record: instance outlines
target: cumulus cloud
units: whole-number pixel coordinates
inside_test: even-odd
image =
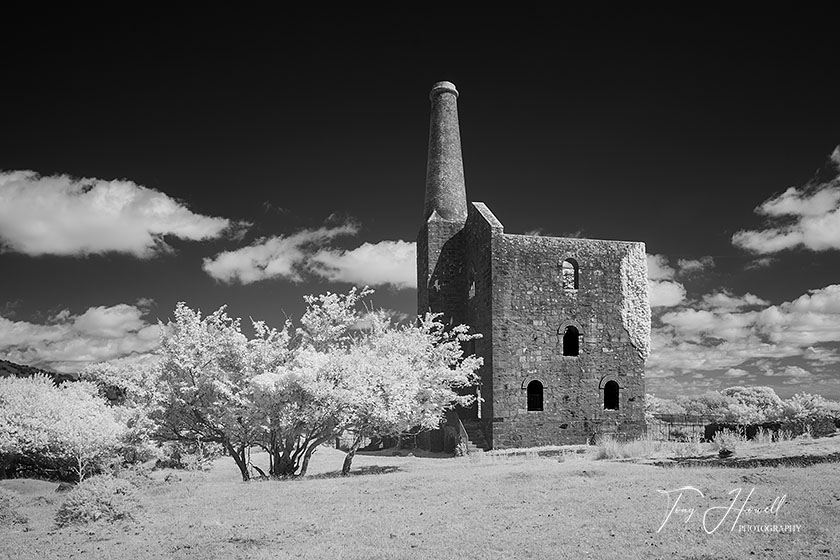
[[[820,346],[810,346],[804,350],[802,357],[806,360],[813,363],[818,366],[822,366],[840,363],[840,355],[828,348]]]
[[[762,257],[751,260],[745,266],[745,270],[754,270],[759,269],[766,268],[773,264],[777,259],[770,257]]]
[[[144,327],[144,322],[141,318],[143,312],[135,306],[123,304],[110,307],[101,306],[88,308],[82,315],[75,318],[72,326],[81,334],[94,337],[109,338],[119,338],[129,332],[136,331]]]
[[[649,299],[651,307],[674,307],[685,301],[686,293],[685,287],[680,283],[673,280],[677,272],[669,263],[668,259],[663,255],[657,255],[647,254],[648,272],[648,285]]]
[[[756,320],[756,330],[772,341],[795,344],[804,348],[815,344],[840,341],[840,285],[831,285],[824,288],[811,291],[790,302],[785,302],[777,306],[770,306],[759,313]]]
[[[777,368],[777,360],[784,358],[803,357],[819,367],[838,362],[837,352],[826,346],[840,343],[840,285],[831,285],[808,293],[790,301],[773,306],[751,294],[739,296],[726,292],[717,292],[703,296],[704,309],[681,308],[661,314],[652,332],[652,352],[648,363],[649,371],[721,371],[740,368],[749,361],[767,373]]]
[[[669,265],[668,257],[658,254],[647,254],[648,278],[652,280],[668,280],[673,279],[677,271]]]
[[[781,383],[788,385],[795,384],[799,384],[810,381],[813,376],[811,372],[804,369],[798,366],[792,365],[787,365],[782,373],[782,377],[787,378]]]
[[[684,287],[681,283],[669,281],[662,281],[648,280],[649,303],[651,307],[673,307],[682,303],[685,299],[686,295],[686,291]]]
[[[768,306],[769,302],[750,293],[738,296],[727,290],[717,291],[710,294],[706,294],[702,296],[702,302],[706,308],[711,308],[731,310],[754,306]]]
[[[203,269],[212,277],[223,282],[247,284],[270,278],[282,278],[296,282],[303,281],[302,271],[311,256],[318,248],[336,237],[356,234],[359,227],[351,222],[337,225],[304,230],[288,236],[275,236],[265,239],[260,239],[248,246],[236,250],[223,252],[213,258],[204,258]]]
[[[355,249],[347,251],[323,249],[312,255],[309,261],[309,270],[329,280],[371,285],[392,285],[398,288],[416,288],[416,247],[414,242],[396,241],[383,241],[374,244],[366,243]]]
[[[750,375],[748,371],[738,368],[730,368],[723,373],[724,377],[731,378],[738,378],[745,377]]]
[[[21,321],[15,321],[0,316],[0,358],[14,362],[48,368],[63,372],[77,372],[89,363],[128,357],[134,359],[145,356],[157,348],[159,341],[159,327],[142,319],[142,311],[135,306],[122,304],[109,307],[103,306],[89,308],[78,316],[64,310],[51,317],[43,324]]]
[[[84,255],[117,252],[147,258],[168,249],[163,237],[168,235],[194,241],[216,238],[233,225],[227,219],[196,214],[180,202],[161,192],[124,180],[77,179],[64,175],[42,177],[31,171],[0,172],[0,243],[7,250],[32,255]]]
[[[728,340],[735,340],[744,338],[748,335],[753,324],[755,313],[714,312],[706,310],[685,309],[678,311],[665,313],[661,318],[662,323],[676,328],[686,338],[697,338],[693,335],[701,334],[709,338]]]
[[[760,230],[742,230],[733,235],[732,242],[735,246],[760,254],[770,254],[801,247],[814,251],[835,250],[840,249],[840,175],[827,182],[815,185],[807,185],[801,188],[791,187],[781,194],[765,201],[754,210],[768,219],[768,227]],[[836,148],[830,157],[840,170],[840,148]]]
[[[715,264],[713,257],[709,256],[704,256],[698,259],[679,259],[678,262],[679,272],[682,274],[689,274],[698,273],[711,268],[714,268]]]
[[[330,242],[339,237],[356,235],[359,229],[353,222],[313,229],[308,229],[286,236],[275,236],[257,241],[249,246],[221,253],[212,258],[204,259],[203,268],[212,277],[223,282],[247,284],[272,278],[279,278],[295,282],[301,282],[310,277],[318,277],[326,280],[371,285],[389,285],[399,288],[416,288],[416,249],[414,243],[388,240],[375,243],[365,243],[354,249],[346,250],[332,247]]]

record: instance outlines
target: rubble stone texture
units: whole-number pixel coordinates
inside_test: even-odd
[[[629,437],[644,434],[644,365],[650,349],[650,309],[648,300],[646,259],[644,243],[509,234],[483,202],[467,204],[456,102],[458,94],[453,83],[438,82],[430,94],[432,104],[424,219],[417,241],[418,285],[418,313],[441,312],[446,322],[467,324],[483,335],[466,349],[484,358],[477,390],[483,400],[469,409],[457,410],[463,423],[480,426],[485,441],[493,448],[585,443],[601,432]],[[542,410],[529,410],[528,385],[535,380],[543,384]],[[605,386],[612,380],[618,384],[618,409],[605,407]]]

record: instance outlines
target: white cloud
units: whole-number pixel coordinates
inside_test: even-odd
[[[755,209],[756,213],[769,217],[769,227],[761,230],[742,230],[733,235],[732,242],[735,246],[760,254],[768,254],[801,247],[814,251],[835,250],[840,249],[840,175],[828,182],[816,185],[808,185],[802,188],[790,187],[782,194],[765,201]],[[840,148],[835,148],[830,159],[840,168]]]
[[[724,377],[733,378],[739,378],[751,375],[745,370],[737,368],[730,368],[723,373]]]
[[[282,278],[297,282],[304,280],[301,273],[312,253],[331,240],[340,236],[352,235],[358,232],[358,226],[352,223],[345,223],[340,225],[304,230],[288,236],[274,236],[267,239],[261,239],[246,247],[221,253],[213,258],[204,258],[203,269],[212,277],[223,282],[247,284],[270,278]]]
[[[258,241],[247,247],[221,253],[213,258],[204,259],[203,268],[212,277],[223,282],[247,284],[271,278],[280,278],[296,282],[302,282],[307,275],[334,281],[372,285],[391,285],[398,288],[416,288],[416,248],[413,242],[387,240],[374,243],[365,243],[358,247],[348,250],[338,249],[329,245],[336,237],[356,235],[359,226],[351,223],[304,230],[288,236],[276,236]]]
[[[65,175],[42,177],[31,171],[0,172],[0,243],[9,250],[30,255],[82,255],[118,252],[145,258],[168,249],[163,239],[166,235],[194,241],[219,237],[231,224],[227,219],[203,216],[192,212],[182,203],[161,192],[125,180],[75,179]]]
[[[840,342],[840,285],[831,285],[805,294],[791,301],[773,305],[750,294],[739,296],[726,292],[717,292],[702,297],[707,309],[681,308],[662,314],[652,331],[652,349],[647,370],[655,377],[663,377],[663,372],[722,371],[742,368],[748,361],[769,375],[777,368],[777,359],[800,357],[819,367],[840,362],[836,345]],[[760,309],[744,309],[750,306]]]
[[[709,256],[704,256],[698,259],[678,259],[678,265],[680,274],[689,274],[703,272],[701,271],[716,267],[713,257]]]
[[[702,296],[702,300],[706,307],[720,309],[732,310],[752,306],[764,306],[769,305],[769,302],[750,293],[747,293],[742,296],[737,296],[726,290],[718,291]]]
[[[685,299],[686,291],[683,285],[677,282],[649,280],[648,285],[649,299],[651,307],[673,307],[682,303]]]
[[[80,334],[96,337],[109,338],[117,338],[124,336],[127,332],[136,331],[143,327],[144,322],[141,318],[143,312],[135,306],[124,304],[120,304],[112,307],[99,306],[90,308],[81,315],[75,318],[73,326]]]
[[[778,259],[771,257],[761,257],[753,260],[747,263],[744,268],[747,270],[754,270],[768,267]]]
[[[840,285],[831,285],[824,288],[810,291],[795,300],[766,308],[757,317],[755,330],[775,342],[785,341],[790,344],[795,344],[804,348],[819,343],[840,341]]]
[[[366,243],[355,249],[347,251],[323,249],[310,257],[309,262],[310,271],[329,280],[371,285],[392,285],[398,288],[416,288],[416,247],[414,242],[396,241],[383,241],[374,244]]]
[[[787,378],[782,383],[787,385],[798,384],[810,381],[813,376],[811,372],[804,369],[798,366],[792,365],[787,365],[781,377]]]
[[[664,314],[661,318],[662,323],[674,327],[684,336],[702,334],[710,338],[729,340],[737,340],[748,336],[755,319],[755,313],[744,313],[714,312],[706,310],[697,310],[688,308]]]
[[[677,271],[669,265],[668,259],[666,256],[657,254],[647,254],[648,274],[648,278],[652,280],[668,280],[673,279]]]
[[[840,355],[827,348],[819,346],[810,346],[803,351],[803,358],[819,367],[829,365],[840,363]]]
[[[648,274],[648,287],[650,307],[673,307],[679,305],[685,300],[686,292],[685,287],[680,283],[673,280],[677,271],[670,265],[666,256],[655,254],[647,254]]]
[[[65,310],[48,319],[44,325],[25,321],[13,321],[0,316],[0,358],[18,363],[45,367],[64,372],[76,372],[89,363],[128,357],[132,359],[145,356],[157,348],[159,341],[159,327],[142,320],[142,311],[132,305],[121,304],[110,307],[101,306],[90,308],[80,315],[73,315]]]

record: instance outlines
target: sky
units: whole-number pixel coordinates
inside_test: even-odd
[[[487,203],[509,232],[646,242],[652,310],[652,353],[646,368],[647,392],[668,398],[738,385],[771,385],[782,397],[805,391],[840,400],[840,139],[838,39],[827,14],[693,14],[563,10],[527,15],[484,16],[384,11],[373,16],[240,13],[184,8],[132,13],[11,13],[0,42],[0,359],[63,371],[77,371],[92,361],[146,359],[158,343],[158,321],[168,321],[178,301],[208,313],[226,304],[230,315],[280,324],[304,311],[303,296],[368,284],[376,289],[372,303],[406,319],[416,314],[415,239],[422,219],[429,112],[428,91],[440,79],[456,83],[468,199]]]

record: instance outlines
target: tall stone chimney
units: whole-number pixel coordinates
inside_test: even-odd
[[[430,93],[431,111],[424,210],[425,221],[435,212],[445,221],[463,223],[467,217],[467,205],[457,105],[458,91],[451,82],[442,81],[435,84]]]
[[[459,324],[465,322],[467,292],[465,268],[465,251],[463,229],[467,219],[467,206],[457,106],[458,91],[452,83],[444,81],[435,84],[430,92],[431,112],[423,222],[417,240],[418,315],[430,311],[443,314],[444,321]]]

